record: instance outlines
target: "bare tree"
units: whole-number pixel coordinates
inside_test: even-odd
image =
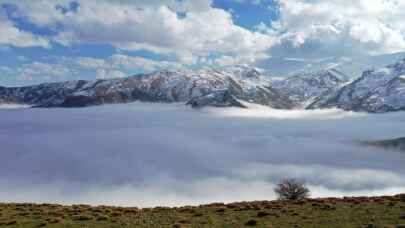
[[[298,200],[302,199],[307,198],[310,196],[310,190],[305,186],[305,182],[295,179],[282,179],[277,185],[274,190],[276,194],[277,194],[279,199],[284,200]]]

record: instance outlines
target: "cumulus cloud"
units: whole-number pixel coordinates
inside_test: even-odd
[[[405,154],[373,148],[364,148],[352,142],[356,140],[393,138],[402,136],[405,125],[405,119],[401,113],[374,115],[343,113],[337,110],[316,113],[304,111],[292,118],[264,114],[275,110],[253,106],[251,112],[240,115],[232,115],[217,108],[192,110],[181,104],[157,104],[135,103],[134,104],[102,106],[80,109],[38,109],[0,110],[0,143],[2,147],[2,158],[0,162],[0,200],[24,202],[28,201],[43,202],[107,204],[144,206],[197,204],[218,201],[232,201],[274,199],[273,188],[278,179],[287,177],[306,178],[314,197],[327,196],[394,194],[405,191]]]
[[[74,43],[97,43],[110,44],[121,49],[130,50],[147,50],[162,54],[175,54],[181,62],[190,64],[197,57],[203,57],[213,52],[231,55],[250,55],[262,52],[270,47],[275,41],[273,37],[260,33],[251,31],[234,24],[230,13],[222,9],[213,7],[211,0],[185,1],[168,0],[160,1],[110,1],[106,0],[98,1],[93,0],[85,1],[77,1],[77,4],[73,4],[69,1],[53,1],[42,0],[34,2],[28,1],[8,2],[17,6],[16,14],[27,19],[38,26],[53,28],[58,33],[52,40],[67,45]],[[44,11],[49,12],[44,15]]]
[[[17,47],[40,47],[49,48],[50,44],[48,40],[40,36],[35,35],[30,32],[22,30],[16,27],[14,23],[8,19],[2,10],[0,8],[0,45],[9,45]]]
[[[69,78],[72,76],[78,75],[78,71],[74,68],[70,68],[62,64],[57,63],[53,64],[51,63],[37,62],[35,61],[30,63],[24,64],[17,68],[13,69],[11,74],[16,75],[16,79],[22,81],[48,80],[49,81],[61,80]]]
[[[211,0],[185,1],[168,0],[158,1],[154,0],[118,1],[101,0],[77,1],[64,0],[60,1],[46,0],[30,1],[26,0],[18,1],[0,0],[0,3],[15,6],[12,17],[25,19],[38,26],[52,30],[56,35],[45,39],[18,28],[3,15],[0,24],[2,31],[0,42],[22,47],[27,46],[49,46],[47,39],[66,45],[77,43],[99,43],[112,45],[120,49],[131,50],[147,50],[160,54],[175,55],[182,64],[206,63],[223,64],[251,63],[272,56],[288,56],[308,58],[319,58],[329,56],[346,56],[391,53],[405,50],[405,28],[402,22],[405,16],[402,11],[405,6],[403,2],[394,0],[362,0],[354,2],[347,0],[314,1],[306,0],[277,0],[277,8],[272,1],[252,1],[242,0],[237,2],[247,2],[264,6],[270,4],[277,12],[278,17],[273,21],[259,24],[256,29],[250,30],[234,24],[231,13],[223,9],[214,7]],[[212,53],[219,57],[213,61],[205,61]]]
[[[389,53],[397,52],[405,50],[405,28],[402,22],[405,17],[402,9],[405,7],[404,1],[388,0],[361,0],[357,1],[341,0],[318,1],[302,0],[279,0],[279,19],[271,23],[271,26],[259,26],[260,31],[266,31],[270,34],[275,34],[281,39],[281,44],[277,45],[272,48],[272,54],[280,56],[284,56],[288,55],[293,56],[313,57],[328,56],[346,56]]]

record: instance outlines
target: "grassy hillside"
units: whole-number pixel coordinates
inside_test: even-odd
[[[311,199],[300,201],[267,201],[224,204],[218,203],[193,207],[166,208],[162,207],[144,209],[100,206],[96,207],[91,207],[87,205],[79,205],[67,206],[48,204],[0,204],[0,227],[109,227],[227,227],[231,228],[240,227],[278,227],[282,228],[291,227],[348,227],[370,227],[405,228],[405,195],[398,195],[393,197],[352,198],[336,199],[338,198]]]

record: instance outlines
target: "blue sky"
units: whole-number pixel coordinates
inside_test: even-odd
[[[222,8],[228,11],[234,12],[234,23],[238,25],[248,29],[252,29],[256,26],[262,22],[269,23],[277,18],[277,7],[278,9],[277,2],[271,0],[263,1],[260,3],[254,3],[254,1],[243,1],[221,0],[216,0],[213,5],[216,7]]]
[[[105,0],[60,0],[17,1],[9,0],[0,0],[0,85],[22,85],[53,81],[121,77],[142,72],[148,72],[166,68],[185,68],[218,67],[236,64],[247,64],[255,66],[266,67],[273,57],[282,58],[312,59],[336,56],[374,55],[398,52],[405,50],[405,27],[402,22],[405,17],[401,9],[405,4],[392,0],[361,0],[351,6],[351,11],[346,10],[348,0],[315,1],[311,0],[126,0],[119,1]]]
[[[107,43],[75,43],[68,45],[64,45],[57,42],[51,42],[49,47],[45,47],[34,45],[26,47],[5,43],[0,45],[0,65],[3,69],[2,75],[0,79],[0,83],[5,84],[28,84],[45,81],[60,80],[71,79],[66,77],[56,78],[39,76],[32,78],[16,78],[16,72],[7,70],[9,68],[24,67],[24,65],[34,62],[39,62],[49,64],[56,64],[61,57],[66,58],[77,58],[86,57],[100,59],[107,59],[116,54],[123,54],[127,56],[147,58],[156,61],[176,61],[176,57],[169,53],[162,54],[147,50],[130,50],[122,49]],[[254,30],[257,25],[263,22],[269,22],[275,17],[275,13],[272,9],[275,5],[273,1],[268,1],[260,3],[255,3],[248,1],[218,0],[211,3],[213,8],[219,8],[231,13],[233,23],[248,30]],[[20,13],[21,6],[17,6],[11,1],[4,1],[1,6],[3,16],[2,20],[6,20],[13,24],[18,30],[28,32],[36,36],[43,37],[52,37],[57,35],[59,31],[63,31],[63,26],[59,25],[50,27],[39,25]],[[76,1],[71,1],[64,5],[55,4],[55,9],[59,9],[62,13],[77,11],[81,4]],[[91,79],[96,77],[94,70],[84,70],[80,69],[80,74],[69,76],[72,78],[80,78]],[[126,74],[131,74],[151,69],[134,68],[123,72]],[[203,65],[202,63],[188,63],[187,67],[199,67]],[[217,53],[211,53],[212,56],[217,56]]]

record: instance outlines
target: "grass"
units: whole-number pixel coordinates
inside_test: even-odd
[[[338,199],[340,198],[310,199],[299,201],[268,201],[244,202],[227,204],[217,203],[193,207],[189,206],[174,208],[161,207],[140,209],[134,208],[101,206],[93,207],[86,205],[78,205],[68,206],[49,204],[18,204],[8,203],[0,204],[0,226],[25,228],[34,227],[95,227],[171,227],[175,228],[196,227],[227,227],[231,228],[244,227],[254,227],[279,228],[298,227],[302,228],[309,227],[323,228],[340,227],[348,228],[355,227],[368,227],[405,228],[405,194],[396,196],[348,198]]]

